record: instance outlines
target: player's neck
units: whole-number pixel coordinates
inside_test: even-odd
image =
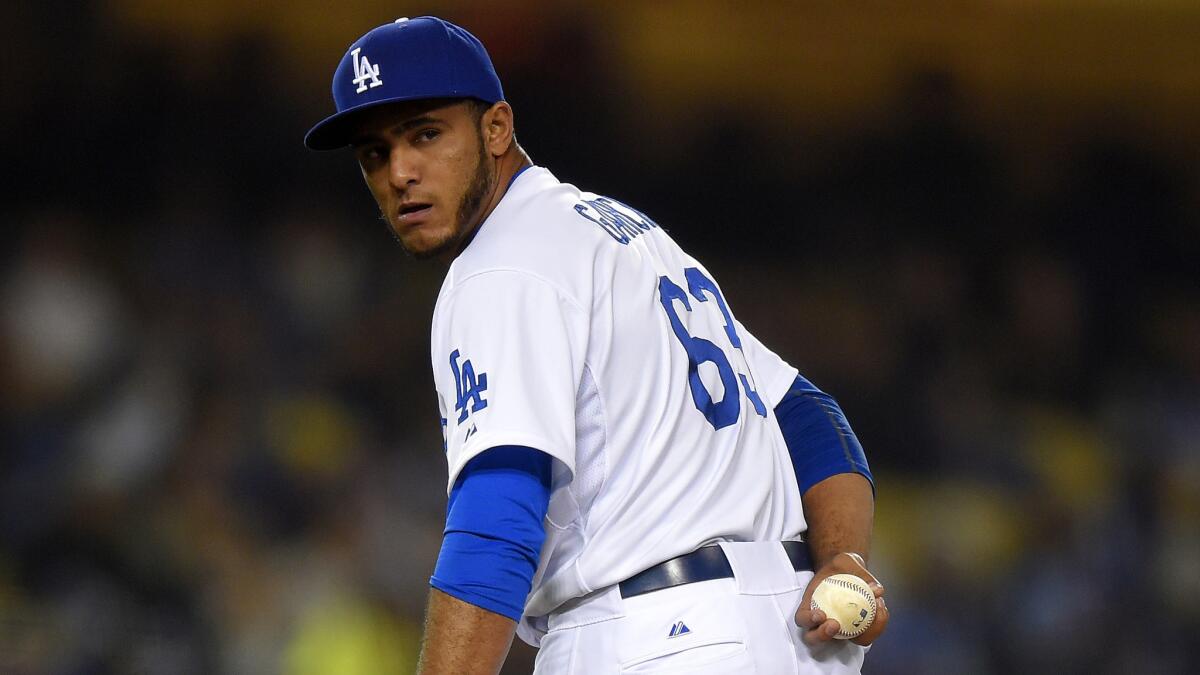
[[[524,169],[532,165],[532,161],[522,148],[514,141],[509,150],[497,160],[498,168],[496,179],[489,197],[470,230],[463,238],[461,243],[452,254],[443,258],[443,262],[448,265],[469,246],[479,230],[510,188],[516,176]]]
[[[499,160],[499,169],[497,179],[497,194],[480,221],[482,223],[507,192],[517,175],[527,167],[532,166],[532,162],[527,153],[514,140],[510,148]]]

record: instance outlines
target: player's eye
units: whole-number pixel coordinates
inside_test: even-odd
[[[426,128],[418,132],[416,138],[418,142],[428,142],[437,138],[441,133],[438,129],[432,128]]]
[[[361,146],[358,150],[358,156],[360,161],[364,163],[377,163],[384,160],[387,151],[382,147],[377,145],[369,145],[367,146]]]

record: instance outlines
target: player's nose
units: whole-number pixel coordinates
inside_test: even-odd
[[[404,190],[419,181],[419,171],[415,157],[399,148],[394,148],[390,154],[388,169],[389,181],[394,189]]]

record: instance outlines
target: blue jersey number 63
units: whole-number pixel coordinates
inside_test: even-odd
[[[751,386],[745,374],[736,374],[727,356],[722,349],[709,340],[689,334],[680,317],[674,302],[679,300],[686,311],[691,312],[692,308],[688,295],[700,302],[708,302],[707,292],[715,300],[724,320],[724,330],[732,346],[740,351],[741,343],[726,303],[715,283],[697,268],[691,267],[684,270],[688,287],[688,294],[665,275],[659,279],[660,301],[667,315],[674,333],[686,351],[689,360],[688,381],[692,398],[697,408],[717,430],[736,423],[740,414],[739,381],[758,415],[766,418],[766,408],[758,394]],[[706,362],[714,364],[718,371],[724,392],[721,400],[715,402],[699,376],[699,365]]]

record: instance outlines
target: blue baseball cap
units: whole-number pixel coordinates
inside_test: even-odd
[[[446,98],[475,98],[491,104],[503,99],[503,90],[490,58],[481,42],[465,29],[437,17],[424,16],[412,19],[403,18],[373,29],[351,44],[334,72],[332,91],[337,112],[314,126],[305,136],[304,144],[312,150],[331,150],[348,146],[355,116],[366,110],[382,104],[412,100]]]

